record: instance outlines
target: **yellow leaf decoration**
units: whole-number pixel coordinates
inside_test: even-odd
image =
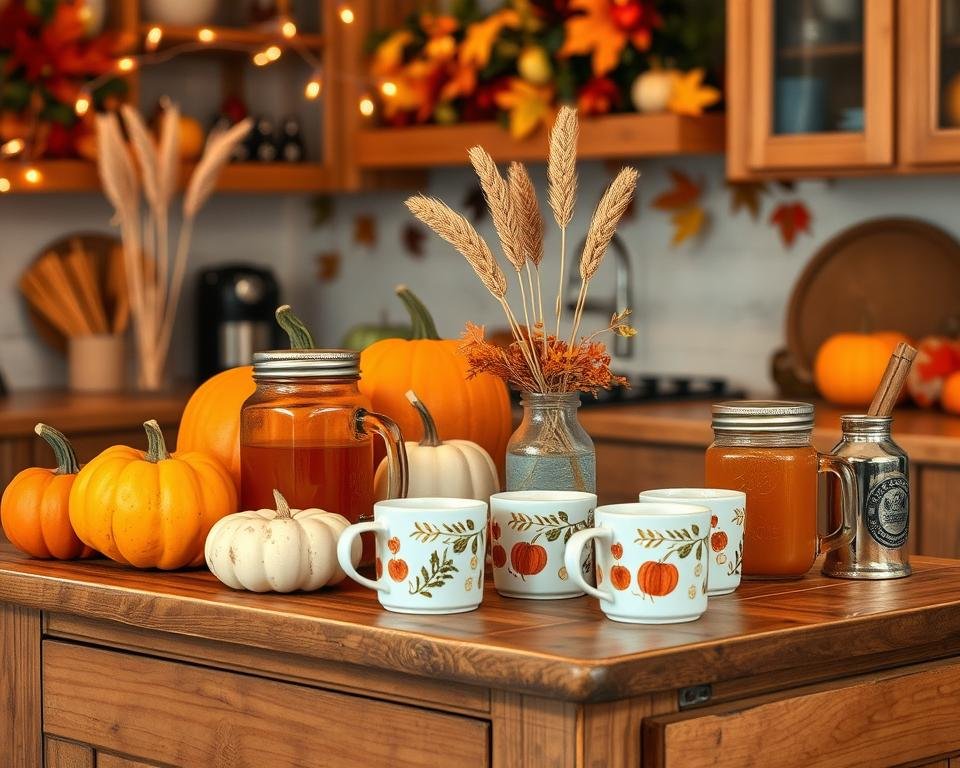
[[[668,108],[677,115],[700,116],[705,108],[717,103],[721,97],[720,91],[712,86],[703,85],[704,72],[703,68],[697,68],[685,73],[679,73],[674,76],[673,86]]]
[[[707,215],[703,208],[697,205],[675,212],[671,217],[671,221],[674,227],[674,233],[671,244],[675,246],[681,244],[686,240],[700,234],[707,220]]]
[[[553,89],[548,86],[535,86],[519,78],[512,78],[508,89],[496,95],[496,103],[502,109],[509,111],[509,124],[511,136],[516,139],[523,139],[535,131],[552,113]]]
[[[468,26],[459,51],[459,56],[461,64],[472,66],[477,69],[481,69],[488,64],[494,44],[504,28],[518,28],[521,23],[520,15],[515,11],[508,8],[497,12],[482,20]]]
[[[593,75],[600,77],[615,69],[619,62],[624,47],[629,41],[638,51],[645,51],[650,47],[653,28],[663,23],[650,0],[570,0],[569,7],[573,13],[565,23],[565,41],[559,52],[560,57],[592,54]],[[631,13],[628,18],[625,11]]]
[[[403,29],[395,32],[385,39],[376,49],[371,59],[370,70],[375,77],[384,77],[397,71],[403,63],[404,49],[415,40],[410,31]]]

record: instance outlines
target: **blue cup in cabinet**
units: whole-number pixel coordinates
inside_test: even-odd
[[[805,76],[781,77],[776,82],[775,117],[775,133],[782,134],[815,133],[826,129],[826,114],[825,103],[826,91],[824,81],[820,78]]]

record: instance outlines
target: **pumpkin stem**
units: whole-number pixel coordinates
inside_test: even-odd
[[[442,445],[438,432],[435,421],[428,409],[412,390],[408,390],[405,396],[417,411],[423,424],[424,436],[418,445],[426,447],[437,447]]]
[[[316,347],[312,334],[300,318],[293,313],[290,305],[281,305],[275,312],[277,322],[289,337],[290,348],[296,350],[315,349]]]
[[[147,435],[148,445],[148,450],[145,456],[145,460],[154,463],[171,458],[166,446],[164,437],[157,420],[149,420],[143,424],[145,430]]]
[[[410,316],[412,329],[411,340],[439,340],[440,338],[433,319],[429,311],[419,298],[409,290],[407,286],[402,284],[395,287],[395,292],[407,308]]]
[[[273,489],[273,494],[275,501],[275,507],[278,519],[292,519],[293,516],[289,504],[281,493],[277,489]]]
[[[64,434],[54,428],[39,422],[35,427],[35,432],[47,442],[53,450],[57,461],[56,475],[62,475],[77,474],[80,470],[74,449]]]

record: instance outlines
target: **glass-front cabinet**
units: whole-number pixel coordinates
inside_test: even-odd
[[[960,161],[960,0],[901,0],[899,23],[900,69],[899,78],[899,147],[901,162],[906,166],[955,165]]]
[[[846,168],[880,168],[893,165],[894,0],[728,0],[728,118],[730,122],[730,176],[767,172]]]

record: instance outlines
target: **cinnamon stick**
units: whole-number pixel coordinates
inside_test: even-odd
[[[868,415],[886,417],[890,416],[902,390],[913,361],[917,354],[917,350],[905,342],[900,342],[893,353],[869,408]]]

